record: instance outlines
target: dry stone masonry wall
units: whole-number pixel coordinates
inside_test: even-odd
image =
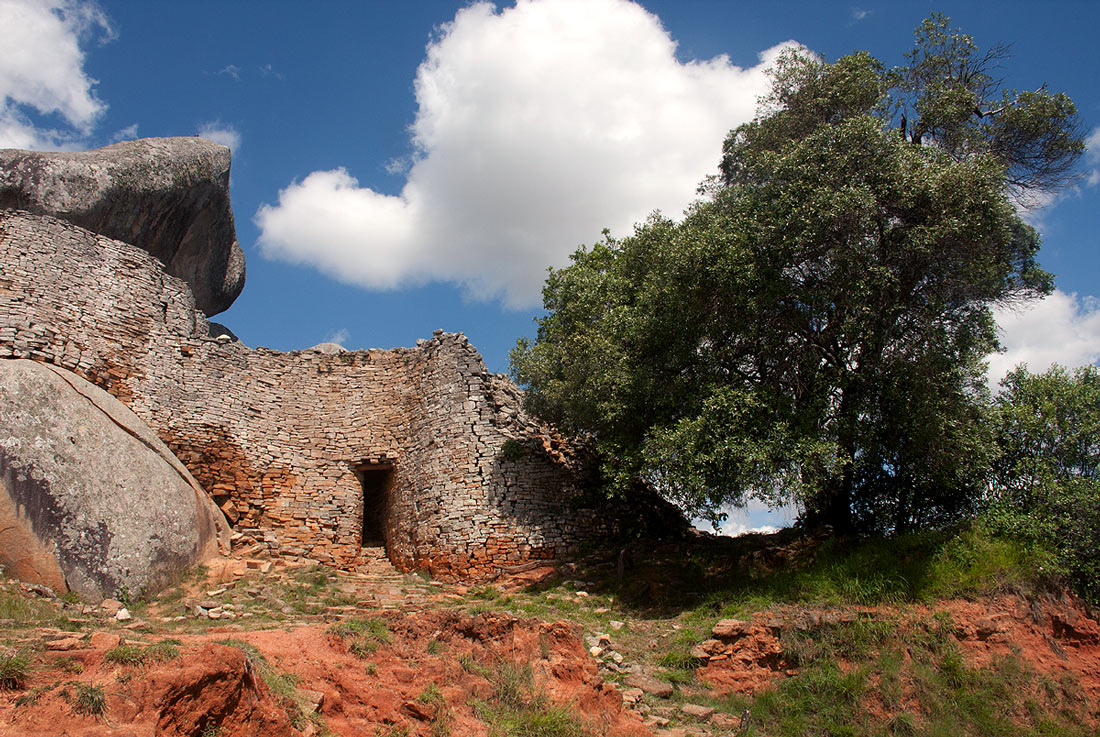
[[[45,361],[76,372],[121,399],[165,441],[239,529],[256,531],[274,549],[339,565],[356,566],[366,537],[379,530],[392,561],[402,569],[428,568],[434,573],[476,578],[507,564],[552,557],[615,530],[610,516],[577,506],[582,491],[572,445],[522,413],[519,391],[505,378],[490,374],[464,335],[437,333],[414,348],[344,352],[253,350],[211,329],[185,282],[167,274],[162,264],[145,251],[49,216],[8,209],[0,213],[0,357]]]

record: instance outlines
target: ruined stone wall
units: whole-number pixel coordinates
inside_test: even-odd
[[[257,529],[275,549],[343,565],[355,565],[362,540],[363,490],[356,472],[361,464],[393,464],[385,534],[388,553],[397,566],[474,577],[509,563],[554,556],[590,538],[611,533],[609,522],[594,510],[575,508],[579,491],[568,444],[523,414],[518,390],[502,377],[491,375],[463,335],[438,333],[414,348],[335,353],[251,350],[225,336],[214,339],[186,284],[166,274],[160,262],[139,249],[47,216],[0,211],[0,357],[28,357],[68,368],[110,391],[153,427],[240,529]],[[513,452],[506,459],[503,446],[511,439]]]

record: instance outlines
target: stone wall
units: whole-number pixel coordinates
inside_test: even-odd
[[[388,555],[398,567],[473,578],[507,564],[558,555],[594,537],[612,533],[610,519],[595,509],[579,508],[580,485],[573,445],[523,414],[519,391],[503,377],[490,374],[464,335],[437,333],[414,348],[327,353],[316,350],[286,353],[248,348],[224,335],[214,338],[186,283],[165,273],[161,263],[142,250],[54,218],[9,210],[0,213],[0,357],[31,358],[65,367],[98,384],[130,406],[165,441],[239,529],[257,531],[274,549],[340,565],[356,565],[363,539],[364,492],[359,473],[389,473],[383,527]]]

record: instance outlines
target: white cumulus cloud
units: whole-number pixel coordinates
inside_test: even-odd
[[[682,64],[676,57],[676,45],[656,16],[627,0],[518,0],[515,7],[498,11],[489,3],[478,3],[460,10],[429,45],[414,84],[418,110],[411,132],[414,151],[403,190],[396,197],[365,187],[345,168],[314,172],[280,190],[277,204],[264,204],[256,213],[262,251],[267,257],[312,266],[339,280],[380,290],[433,281],[455,281],[477,300],[501,298],[508,307],[523,308],[537,304],[547,265],[563,266],[579,244],[595,242],[604,226],[622,236],[655,209],[677,216],[690,202],[701,179],[716,169],[725,133],[754,116],[756,101],[769,85],[765,72],[783,47],[763,51],[759,66],[739,69],[725,56]]]
[[[1090,296],[1082,297],[1057,290],[1052,294],[1039,301],[1020,308],[1004,308],[995,310],[995,317],[1001,332],[1001,342],[1006,352],[989,356],[989,385],[994,388],[1005,375],[1019,364],[1026,363],[1032,373],[1041,373],[1055,363],[1070,367],[1093,364],[1100,358],[1100,299]]]
[[[93,88],[96,82],[84,73],[84,53],[80,45],[94,36],[107,40],[113,37],[109,21],[94,3],[71,0],[0,0],[0,26],[3,30],[3,45],[0,51],[0,148],[49,149],[79,147],[78,137],[87,135],[107,106],[96,97]],[[30,118],[32,111],[50,121],[44,125]]]
[[[233,126],[224,124],[219,121],[212,121],[200,125],[197,135],[201,137],[227,147],[235,154],[241,145],[241,135]]]
[[[1085,143],[1087,147],[1085,156],[1088,169],[1086,176],[1086,181],[1088,186],[1095,186],[1100,183],[1100,127],[1096,127],[1086,139]]]
[[[693,520],[693,524],[696,529],[732,537],[752,533],[770,533],[792,525],[799,514],[798,509],[794,504],[773,508],[758,499],[750,499],[741,507],[726,505],[719,510],[727,515],[726,519],[720,523],[717,531],[709,521],[698,519]]]

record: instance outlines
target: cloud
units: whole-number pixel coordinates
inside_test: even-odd
[[[873,11],[862,9],[858,7],[851,7],[849,12],[850,18],[853,24],[862,21],[872,14]]]
[[[798,509],[793,505],[771,508],[765,503],[755,499],[749,499],[743,507],[725,506],[720,509],[728,516],[716,531],[710,522],[699,519],[693,520],[693,525],[698,529],[726,536],[735,536],[751,533],[770,533],[791,525],[798,514]]]
[[[230,77],[235,81],[240,81],[240,67],[234,64],[229,64],[215,72],[216,75],[226,75]]]
[[[275,70],[272,65],[273,64],[268,63],[258,67],[258,69],[263,77],[267,77],[271,76],[280,81],[284,79],[284,77],[282,73]]]
[[[1100,183],[1100,127],[1096,127],[1085,140],[1086,148],[1085,158],[1088,171],[1086,178],[1086,182],[1088,186],[1095,186]]]
[[[994,387],[1011,370],[1021,363],[1026,363],[1032,372],[1041,373],[1055,363],[1070,367],[1095,363],[1100,357],[1100,299],[1090,296],[1082,297],[1057,290],[1041,301],[1018,309],[1004,308],[995,310],[995,317],[1001,332],[1001,341],[1006,350],[1002,353],[990,356],[988,374],[990,386]]]
[[[115,132],[109,137],[109,141],[112,143],[128,140],[135,140],[138,136],[138,124],[134,123],[126,127]]]
[[[196,135],[227,147],[235,154],[240,147],[241,143],[241,137],[239,132],[231,125],[222,124],[220,121],[213,121],[201,124]]]
[[[1047,216],[1055,205],[1067,198],[1084,196],[1083,187],[1093,187],[1100,184],[1100,127],[1093,130],[1085,139],[1084,171],[1080,180],[1073,181],[1072,185],[1060,191],[1032,191],[1016,190],[1013,198],[1017,211],[1026,222],[1041,231],[1045,229]]]
[[[82,42],[97,38],[105,42],[115,38],[107,17],[93,3],[74,0],[0,0],[0,28],[4,29],[3,50],[0,54],[0,147],[35,149],[78,147],[78,139],[88,134],[108,106],[95,96],[93,88],[96,82],[85,74]],[[46,127],[32,119],[32,112],[50,121]]]
[[[343,346],[350,338],[350,331],[346,328],[339,328],[328,333],[323,342],[335,343]]]
[[[676,59],[676,44],[655,16],[627,0],[518,0],[516,7],[499,11],[484,2],[460,10],[429,45],[414,84],[418,111],[411,130],[414,153],[401,194],[390,195],[365,187],[346,168],[314,172],[280,190],[278,203],[261,205],[255,216],[262,252],[269,258],[309,265],[336,279],[374,289],[389,289],[435,281],[459,283],[476,300],[502,299],[511,308],[537,305],[546,267],[565,265],[578,244],[596,241],[604,226],[623,236],[655,209],[677,216],[694,197],[697,184],[717,167],[725,133],[754,116],[756,101],[769,85],[765,72],[782,48],[765,50],[757,66],[742,70],[724,56],[682,64]]]

